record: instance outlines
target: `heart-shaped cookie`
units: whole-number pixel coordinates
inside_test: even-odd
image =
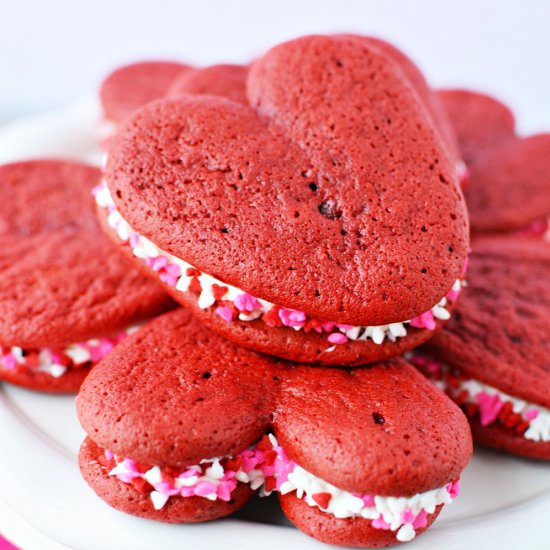
[[[548,160],[550,156],[550,134],[540,134],[522,138],[513,138],[485,149],[470,167],[470,182],[465,194],[471,218],[472,231],[476,233],[490,233],[519,232],[527,236],[541,237],[550,240],[550,168]]]
[[[448,393],[463,409],[470,419],[474,438],[478,442],[534,458],[550,459],[550,364],[548,360],[550,349],[548,322],[550,318],[550,286],[548,275],[550,268],[550,248],[547,244],[534,240],[495,237],[474,240],[468,279],[469,287],[449,324],[421,349],[423,354],[411,359],[427,375],[445,387]]]
[[[0,166],[0,379],[32,389],[54,392],[75,392],[92,366],[121,340],[132,327],[172,307],[173,303],[157,283],[144,279],[131,263],[121,256],[101,231],[97,222],[91,190],[101,178],[100,171],[93,167],[73,162],[40,160],[16,163]]]
[[[80,463],[82,474],[96,492],[111,505],[127,513],[168,522],[197,522],[227,515],[244,504],[254,491],[279,493],[284,511],[299,528],[320,540],[347,545],[371,546],[382,541],[386,545],[411,539],[433,521],[442,507],[456,496],[458,477],[471,457],[471,438],[465,417],[455,405],[401,358],[360,369],[317,369],[280,363],[231,343],[209,332],[183,308],[157,319],[121,344],[86,380],[78,399],[78,414],[88,437],[81,448]]]
[[[468,166],[484,152],[485,148],[514,137],[515,133],[515,117],[509,107],[500,101],[488,95],[470,90],[452,89],[438,91],[438,95],[447,114],[457,139],[462,156]]]
[[[292,359],[333,364],[360,363],[394,355],[427,339],[440,321],[449,318],[449,302],[456,298],[468,244],[468,222],[455,170],[425,109],[393,61],[354,38],[312,36],[275,47],[251,67],[247,84],[253,108],[215,97],[189,97],[150,104],[132,118],[114,142],[106,170],[107,187],[97,198],[108,214],[107,222],[139,262],[158,274],[178,301],[195,310],[212,328],[247,346]]]
[[[102,109],[106,120],[115,125],[121,124],[137,109],[149,102],[163,97],[170,86],[178,76],[192,69],[178,62],[164,61],[148,61],[130,64],[118,68],[106,77],[102,83],[99,92]]]

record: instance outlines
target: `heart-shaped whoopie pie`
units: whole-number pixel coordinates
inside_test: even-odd
[[[170,309],[175,305],[159,284],[147,279],[123,256],[101,230],[97,221],[91,190],[101,179],[100,169],[82,163],[58,160],[28,160],[0,166],[0,380],[34,390],[59,393],[76,392],[89,370],[123,338],[146,320]]]
[[[214,330],[243,345],[288,359],[329,364],[359,364],[395,355],[426,340],[448,315],[458,292],[468,244],[468,222],[455,171],[430,117],[398,66],[377,49],[351,37],[310,36],[277,46],[251,66],[247,83],[250,107],[212,96],[188,96],[150,104],[133,116],[114,141],[105,173],[106,187],[95,197],[103,210],[104,226],[146,272],[162,279],[171,294]]]
[[[87,377],[78,398],[78,416],[88,435],[80,451],[81,473],[98,495],[115,508],[134,515],[169,522],[198,522],[228,515],[243,505],[256,490],[263,494],[277,491],[286,514],[300,529],[321,540],[348,546],[383,546],[409,540],[429,526],[444,505],[456,496],[458,478],[471,457],[471,437],[466,419],[456,406],[402,358],[358,369],[310,368],[276,361],[236,345],[212,333],[182,308],[151,322],[121,344]]]
[[[544,242],[516,237],[484,237],[473,240],[468,280],[469,286],[452,319],[435,337],[414,353],[411,361],[448,393],[463,409],[470,421],[475,440],[480,443],[529,457],[550,460],[550,344],[548,324],[550,317],[550,246]]]

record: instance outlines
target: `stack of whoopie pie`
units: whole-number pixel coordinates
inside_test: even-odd
[[[358,547],[381,547],[411,540],[426,529],[459,493],[459,477],[471,458],[473,441],[532,458],[550,459],[550,337],[550,247],[547,242],[550,197],[549,136],[517,137],[512,111],[492,97],[462,90],[433,91],[412,61],[392,45],[369,36],[307,36],[278,45],[248,65],[217,65],[200,69],[171,61],[139,63],[116,70],[102,84],[103,127],[108,121],[105,170],[59,161],[36,161],[0,167],[0,236],[4,251],[0,256],[0,379],[37,390],[80,391],[76,405],[80,421],[88,435],[80,451],[81,474],[99,496],[116,509],[144,518],[175,523],[200,522],[228,516],[254,497],[277,493],[284,515],[303,532],[326,543]],[[472,243],[466,202],[472,213]]]

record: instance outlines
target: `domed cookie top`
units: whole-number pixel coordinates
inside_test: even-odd
[[[550,238],[549,224],[550,216],[550,166],[548,160],[550,156],[550,134],[540,134],[522,138],[512,138],[487,148],[483,152],[470,167],[470,180],[465,194],[471,218],[472,232],[479,233],[521,232],[526,235],[539,236]]]
[[[210,333],[182,308],[154,321],[120,346],[89,375],[78,398],[79,418],[89,435],[80,452],[81,472],[97,493],[114,507],[136,515],[173,522],[202,521],[227,514],[241,505],[253,491],[261,488],[261,495],[277,490],[284,504],[290,498],[320,513],[320,539],[338,517],[368,545],[385,531],[384,541],[409,540],[433,521],[442,506],[456,497],[458,477],[472,455],[468,425],[457,407],[402,360],[346,371],[335,369],[313,369],[274,362],[266,357],[242,349]],[[399,500],[401,507],[387,507],[391,500]]]
[[[235,454],[257,442],[268,429],[274,401],[278,370],[271,359],[235,345],[208,331],[184,309],[179,309],[146,325],[132,338],[127,339],[89,375],[79,394],[78,412],[81,423],[95,443],[116,453],[149,464],[183,466],[198,463],[204,458]]]
[[[105,117],[110,121],[116,124],[123,122],[138,108],[153,100],[163,97],[172,82],[182,73],[189,70],[188,66],[176,62],[160,61],[146,61],[123,66],[115,70],[102,82],[100,89],[100,99]]]
[[[385,363],[375,364],[372,368],[340,369],[295,367],[284,380],[274,423],[275,433],[286,454],[311,473],[347,491],[385,495],[412,495],[432,489],[458,477],[468,461],[471,453],[471,442],[464,416],[443,393],[436,389],[407,362],[399,358]]]
[[[16,346],[27,348],[56,347],[110,335],[167,309],[172,303],[159,285],[143,278],[100,231],[96,219],[91,189],[101,179],[99,170],[79,163],[43,160],[16,163],[0,166],[0,321],[0,345],[9,347]]]
[[[237,286],[251,295],[336,322],[355,324],[379,324],[411,318],[435,306],[460,275],[467,249],[467,220],[453,170],[415,97],[385,57],[354,40],[323,37],[308,37],[276,47],[253,66],[248,84],[257,109],[251,109],[221,99],[197,97],[154,103],[136,114],[116,140],[108,164],[106,178],[118,209],[130,225],[164,250],[228,284]]]
[[[515,136],[515,118],[509,107],[491,96],[478,92],[457,89],[439,90],[438,94],[450,120],[458,141],[464,160],[469,164],[482,154],[485,148]]]
[[[530,456],[550,459],[550,382],[548,324],[550,316],[550,287],[548,275],[550,268],[550,247],[544,243],[532,240],[500,237],[474,240],[468,279],[468,290],[461,299],[453,318],[439,333],[422,348],[422,352],[429,355],[428,360],[414,360],[428,375],[448,383],[449,394],[460,403],[473,420],[478,440]]]

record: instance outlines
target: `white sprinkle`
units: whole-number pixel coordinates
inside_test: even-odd
[[[153,491],[150,493],[150,497],[153,504],[154,510],[158,510],[162,509],[168,500],[169,499],[169,495],[163,494],[157,491]]]
[[[76,365],[81,364],[86,362],[90,360],[91,358],[89,351],[85,347],[75,344],[67,347],[64,352]]]
[[[160,250],[149,240],[145,238],[142,238],[143,243],[142,244],[143,249],[147,256],[150,257],[154,258],[160,255]]]
[[[149,483],[154,486],[154,485],[159,483],[162,482],[162,474],[160,468],[157,466],[153,466],[152,468],[148,470],[144,475],[143,473],[143,478]]]
[[[378,345],[382,344],[384,340],[385,334],[384,328],[379,326],[376,326],[372,328],[372,339],[374,343]]]
[[[67,370],[65,366],[57,364],[52,364],[49,366],[44,368],[44,370],[54,378],[58,378],[64,375],[66,371]]]
[[[388,325],[389,332],[394,336],[397,337],[404,337],[407,335],[407,331],[403,323],[397,322],[399,323],[392,323]]]
[[[182,292],[186,292],[188,290],[191,283],[192,278],[184,274],[179,277],[179,278],[176,284],[176,289]]]
[[[206,477],[212,480],[218,480],[222,478],[224,474],[224,469],[218,461],[214,461],[210,467],[206,469],[205,474]]]
[[[406,542],[410,541],[415,538],[415,531],[411,524],[405,524],[397,531],[396,538],[399,542]]]

